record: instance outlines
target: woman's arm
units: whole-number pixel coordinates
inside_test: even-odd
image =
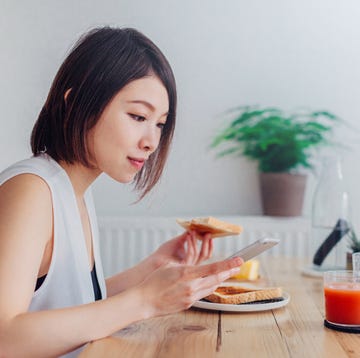
[[[22,312],[15,315],[9,315],[0,319],[0,357],[57,357],[73,350],[90,341],[108,336],[120,329],[132,323],[149,317],[149,310],[143,301],[142,295],[135,289],[125,291],[121,294],[108,299],[70,308],[32,312]]]
[[[135,266],[114,275],[110,277],[105,280],[106,284],[106,289],[108,298],[115,295],[140,283],[150,274],[156,270],[159,266],[158,266],[148,257]]]

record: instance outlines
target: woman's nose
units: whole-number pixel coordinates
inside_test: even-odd
[[[150,128],[144,132],[140,140],[139,145],[141,149],[151,153],[155,151],[159,143],[160,137],[161,132],[160,134],[159,128],[153,129],[154,128]]]

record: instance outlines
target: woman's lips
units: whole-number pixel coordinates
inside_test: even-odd
[[[145,160],[143,159],[138,158],[134,158],[128,157],[129,162],[130,160],[131,165],[138,169],[139,171],[142,168],[145,162]]]

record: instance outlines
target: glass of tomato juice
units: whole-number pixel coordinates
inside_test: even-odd
[[[324,272],[324,288],[325,310],[325,326],[329,328],[356,333],[360,333],[360,277],[359,273],[352,271],[344,271],[330,271]]]

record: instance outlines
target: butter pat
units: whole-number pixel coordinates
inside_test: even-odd
[[[260,264],[258,260],[254,259],[253,260],[249,260],[244,263],[240,266],[240,271],[233,276],[232,277],[232,278],[240,280],[250,280],[250,281],[258,279],[259,275],[259,268]]]

